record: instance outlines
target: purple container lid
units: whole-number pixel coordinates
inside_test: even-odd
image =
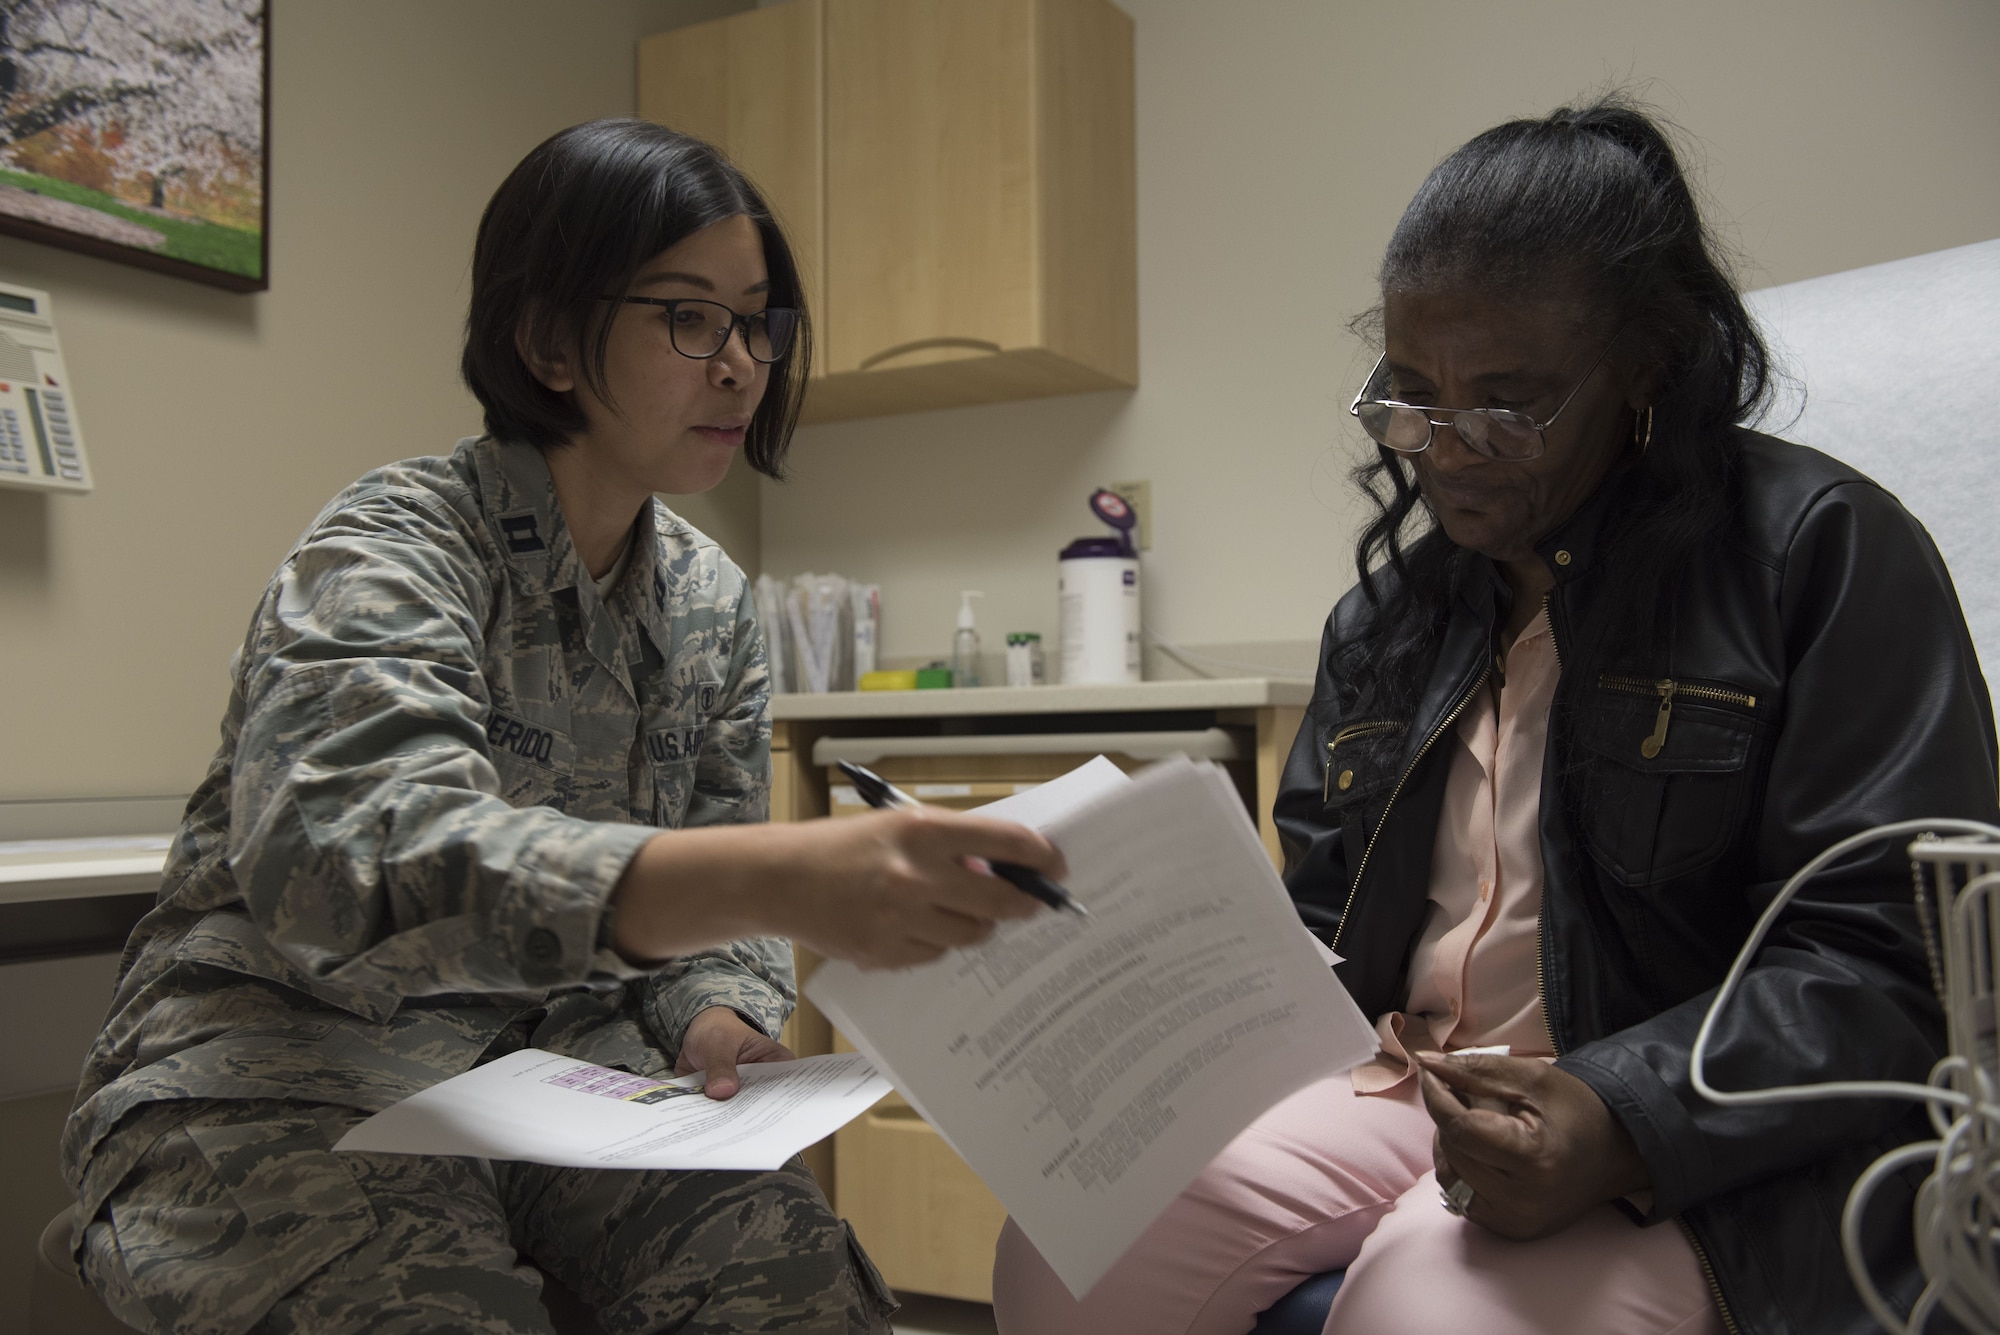
[[[1110,537],[1077,538],[1060,551],[1059,560],[1086,558],[1126,558],[1130,555],[1121,539]]]

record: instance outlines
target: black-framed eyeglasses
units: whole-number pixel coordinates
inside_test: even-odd
[[[1438,426],[1451,426],[1471,451],[1498,461],[1523,462],[1539,457],[1545,450],[1545,430],[1552,426],[1604,361],[1618,337],[1616,333],[1546,421],[1539,421],[1524,413],[1502,409],[1451,409],[1407,404],[1379,396],[1386,387],[1386,352],[1377,362],[1349,410],[1372,440],[1399,453],[1416,455],[1431,447]],[[1378,397],[1368,397],[1372,389]]]
[[[699,360],[711,359],[723,351],[735,329],[741,328],[749,355],[759,363],[773,364],[786,354],[797,330],[799,311],[793,308],[773,307],[742,315],[720,302],[695,298],[661,298],[629,295],[621,297],[606,296],[603,300],[662,307],[674,349],[683,356]]]

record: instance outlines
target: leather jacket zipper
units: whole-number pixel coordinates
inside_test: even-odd
[[[1340,729],[1326,746],[1327,752],[1323,793],[1323,805],[1330,804],[1334,778],[1334,752],[1345,743],[1364,738],[1402,730],[1404,724],[1390,720],[1380,720],[1346,726]]]
[[[1741,1335],[1740,1329],[1729,1310],[1720,1288],[1718,1280],[1707,1254],[1691,1227],[1684,1218],[1676,1216],[1675,1221],[1686,1237],[1696,1256],[1710,1292],[1728,1335]]]
[[[1538,908],[1536,951],[1535,957],[1536,969],[1537,995],[1541,1002],[1541,1016],[1551,1053],[1558,1058],[1562,1055],[1562,1049],[1556,1037],[1548,1010],[1544,963],[1546,931],[1546,894]]]
[[[1467,705],[1485,686],[1494,671],[1490,657],[1476,682],[1455,704],[1446,716],[1429,735],[1400,776],[1385,805],[1350,881],[1350,890],[1343,907],[1342,918],[1329,948],[1337,953],[1341,936],[1349,920],[1349,915],[1376,844],[1386,826],[1391,810],[1414,770],[1442,734],[1454,724]]]
[[[1541,1003],[1541,1016],[1550,1051],[1555,1056],[1561,1056],[1561,1048],[1555,1034],[1548,1008],[1544,964],[1547,914],[1547,897],[1545,892],[1538,906],[1536,950],[1535,954],[1537,995]],[[1560,640],[1556,633],[1554,609],[1551,604],[1552,592],[1543,595],[1543,614],[1549,621],[1551,647],[1554,652],[1560,674],[1562,663]]]
[[[1639,677],[1604,674],[1597,680],[1600,688],[1619,692],[1659,696],[1660,703],[1653,732],[1640,743],[1640,753],[1646,759],[1656,758],[1664,747],[1675,699],[1680,698],[1717,702],[1747,709],[1755,709],[1756,696],[1732,690],[1684,683],[1668,678],[1651,681]]]

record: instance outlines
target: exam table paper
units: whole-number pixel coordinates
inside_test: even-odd
[[[979,811],[1038,827],[1063,849],[1071,870],[1065,884],[1091,909],[1091,920],[1052,911],[1003,928],[984,944],[906,972],[868,974],[841,962],[823,963],[806,987],[808,994],[982,1178],[1071,1291],[1081,1297],[1224,1146],[1269,1107],[1312,1081],[1348,1069],[1376,1052],[1376,1036],[1311,942],[1223,770],[1182,760],[1155,765],[1128,782],[1102,758],[1070,776]]]
[[[336,1150],[469,1156],[586,1168],[771,1170],[852,1120],[889,1092],[889,1085],[861,1054],[849,1053],[739,1066],[740,1090],[728,1100],[710,1100],[701,1091],[702,1075],[668,1079],[638,1076],[537,1049],[509,1054],[404,1099],[350,1130]]]

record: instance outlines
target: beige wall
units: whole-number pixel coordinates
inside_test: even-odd
[[[513,162],[548,133],[584,118],[632,114],[635,37],[728,6],[694,0],[422,0],[278,0],[274,17],[271,292],[245,297],[0,237],[0,277],[51,290],[98,488],[83,498],[0,491],[0,799],[187,792],[213,748],[226,689],[225,667],[267,576],[287,544],[334,491],[373,464],[444,449],[479,428],[475,406],[455,377],[470,247],[480,208]],[[745,502],[715,527],[754,555],[754,483],[737,483]]]
[[[1400,207],[1435,157],[1501,116],[1537,111],[1607,79],[1636,79],[1699,139],[1710,190],[1759,283],[1780,282],[2000,235],[2000,89],[1990,77],[2000,14],[1987,0],[1739,0],[1735,3],[1307,3],[1122,0],[1138,22],[1143,387],[1139,391],[809,428],[798,439],[795,482],[777,488],[746,476],[680,506],[754,569],[837,569],[885,584],[889,656],[944,652],[957,588],[980,587],[989,648],[1010,628],[1054,630],[1053,557],[1064,540],[1090,530],[1083,494],[1100,481],[1142,476],[1153,483],[1158,544],[1148,556],[1150,626],[1172,639],[1275,656],[1310,637],[1344,584],[1355,514],[1342,477],[1355,448],[1342,412],[1362,355],[1341,324],[1369,301],[1373,262]],[[743,0],[277,1],[274,53],[272,292],[246,298],[0,237],[0,277],[52,290],[99,488],[83,498],[0,490],[0,799],[186,792],[213,747],[229,657],[272,565],[325,498],[369,465],[444,448],[478,421],[454,374],[470,240],[482,202],[520,153],[562,124],[631,110],[633,37],[743,6]]]
[[[1475,132],[1512,115],[1539,113],[1608,81],[1632,82],[1692,134],[1716,220],[1745,255],[1748,285],[1778,283],[2000,236],[2000,7],[1987,0],[1567,0],[1366,0],[1118,0],[1137,22],[1142,388],[1121,393],[813,427],[800,434],[790,486],[764,486],[762,565],[772,573],[829,568],[884,584],[886,656],[946,652],[958,588],[986,589],[979,619],[990,649],[1007,629],[1055,631],[1054,556],[1064,540],[1093,530],[1083,499],[1092,485],[1135,477],[1151,480],[1157,545],[1146,557],[1149,627],[1180,643],[1241,645],[1238,657],[1295,660],[1351,577],[1350,546],[1358,513],[1343,476],[1358,452],[1345,407],[1368,358],[1342,327],[1371,302],[1374,265],[1400,209],[1435,160]]]

